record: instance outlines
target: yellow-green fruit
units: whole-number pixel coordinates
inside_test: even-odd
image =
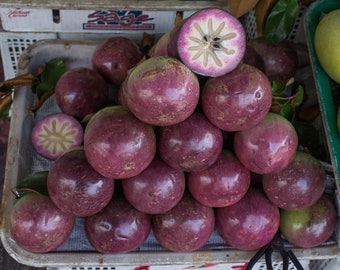
[[[336,9],[325,15],[320,21],[317,26],[314,39],[315,47],[316,54],[321,65],[325,71],[335,82],[340,83],[340,9]]]

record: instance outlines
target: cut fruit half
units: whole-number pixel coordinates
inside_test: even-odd
[[[241,61],[245,52],[246,44],[246,36],[244,28],[240,21],[226,10],[215,8],[206,8],[198,11],[187,18],[181,27],[177,43],[178,54],[181,60],[194,72],[205,76],[216,77],[227,73],[234,69]]]
[[[83,129],[79,121],[73,117],[63,113],[55,113],[45,116],[43,119],[39,120],[32,130],[31,135],[31,139],[34,149],[42,156],[46,158],[51,160],[55,160],[67,151],[73,147],[81,145],[83,138]]]

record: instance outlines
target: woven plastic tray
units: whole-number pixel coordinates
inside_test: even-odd
[[[83,219],[77,218],[73,233],[67,242],[55,251],[45,254],[34,254],[23,249],[14,242],[9,230],[9,214],[16,200],[10,190],[18,184],[24,177],[34,171],[45,170],[51,166],[50,162],[36,155],[31,146],[30,139],[30,132],[36,121],[44,115],[58,110],[53,98],[49,99],[39,111],[35,120],[27,112],[28,108],[36,101],[29,87],[22,87],[16,91],[14,99],[8,149],[5,179],[4,183],[3,200],[1,209],[2,213],[1,239],[6,250],[14,259],[23,264],[41,267],[78,267],[116,267],[149,265],[158,266],[175,265],[200,266],[208,264],[216,264],[243,263],[249,261],[256,251],[244,251],[236,250],[226,245],[216,232],[212,236],[206,244],[199,251],[188,253],[181,253],[169,252],[160,246],[151,233],[145,244],[136,251],[122,254],[101,254],[95,251],[89,244],[85,236],[83,228]],[[35,71],[49,59],[59,57],[64,60],[68,68],[79,66],[90,66],[92,53],[98,42],[85,40],[77,41],[71,41],[59,39],[37,41],[25,50],[18,61],[17,75]],[[335,236],[323,245],[312,249],[292,248],[296,256],[302,261],[329,259],[339,257],[339,251],[338,241]]]
[[[23,249],[16,244],[11,236],[9,229],[9,214],[15,201],[11,189],[26,176],[34,171],[49,169],[51,163],[35,154],[30,143],[30,133],[35,121],[47,113],[53,112],[58,110],[53,98],[47,101],[41,109],[34,120],[26,111],[34,102],[34,96],[29,87],[23,87],[16,92],[14,100],[6,169],[2,209],[3,220],[1,228],[1,239],[7,252],[19,262],[30,265],[42,267],[47,266],[91,266],[95,265],[108,266],[141,265],[145,264],[152,265],[193,265],[211,263],[219,264],[223,263],[246,262],[253,256],[255,251],[242,251],[229,248],[215,232],[205,246],[197,252],[187,253],[180,253],[170,252],[161,247],[151,233],[144,245],[134,252],[123,254],[101,254],[95,251],[89,244],[84,234],[82,218],[78,218],[73,233],[67,242],[56,251],[45,254],[34,254]],[[39,41],[25,50],[20,59],[18,69],[18,74],[33,72],[51,58],[61,57],[69,68],[80,66],[90,66],[90,61],[96,42],[84,41],[75,42],[57,39]],[[339,255],[338,243],[334,239],[319,247],[308,249],[293,248],[296,255],[303,260],[333,258]]]
[[[340,9],[340,0],[320,0],[311,4],[306,11],[304,19],[304,24],[306,36],[306,40],[309,52],[314,79],[316,86],[325,132],[330,155],[334,170],[335,177],[338,187],[340,186],[340,133],[337,126],[337,111],[339,104],[334,98],[335,96],[335,91],[340,91],[340,86],[330,79],[321,66],[317,58],[314,46],[314,36],[317,25],[321,17],[325,14],[336,9]]]

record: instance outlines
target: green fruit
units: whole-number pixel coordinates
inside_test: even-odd
[[[340,83],[340,30],[340,9],[337,9],[330,12],[323,17],[318,24],[315,33],[314,42],[316,54],[321,65],[325,71],[335,82]]]
[[[288,210],[280,209],[280,229],[282,233],[288,241],[298,247],[309,248],[315,247],[328,240],[333,233],[337,223],[337,215],[335,206],[332,201],[327,195],[323,195],[316,203],[309,207],[299,210]]]

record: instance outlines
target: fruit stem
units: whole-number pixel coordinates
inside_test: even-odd
[[[2,114],[12,102],[12,91],[9,91],[5,93],[1,93],[0,100],[0,114]]]
[[[33,189],[29,188],[14,188],[10,190],[12,191],[11,192],[15,195],[16,199],[19,199],[26,195],[30,193],[35,193],[39,194],[41,193]]]
[[[0,87],[12,87],[22,85],[32,84],[36,79],[31,73],[25,73],[27,74],[20,75],[14,78],[6,80],[0,83]]]
[[[30,73],[25,73],[27,74],[20,75],[14,78],[6,80],[2,82],[0,82],[0,115],[10,106],[13,100],[12,101],[12,96],[14,89],[17,86],[26,85],[30,85],[37,79]]]

